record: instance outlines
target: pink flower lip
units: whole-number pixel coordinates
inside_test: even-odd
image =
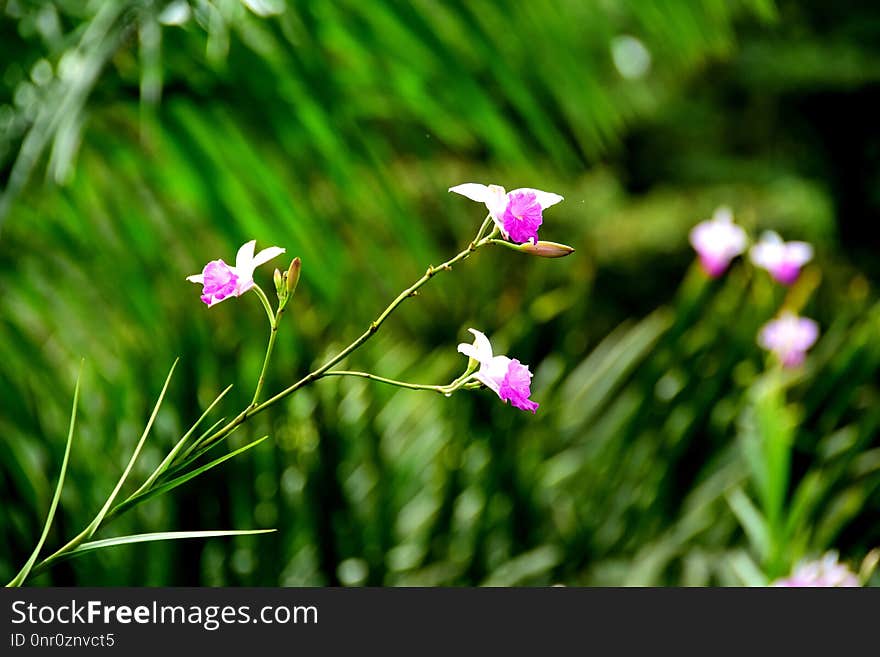
[[[729,265],[730,259],[716,257],[713,254],[703,253],[698,255],[701,266],[705,273],[712,278],[716,278],[721,276],[725,272]]]
[[[209,262],[204,268],[202,273],[203,281],[203,292],[200,299],[209,306],[209,307],[236,293],[239,280],[233,269],[221,259]]]
[[[791,285],[795,283],[799,277],[801,269],[800,265],[790,262],[783,262],[770,269],[770,272],[774,279],[785,285]]]
[[[512,242],[521,243],[531,241],[536,243],[538,239],[538,229],[542,223],[542,209],[534,193],[530,191],[511,192],[508,196],[508,201],[502,217],[502,223]]]
[[[529,399],[530,393],[530,383],[532,375],[528,367],[523,365],[516,359],[512,359],[508,365],[507,371],[499,387],[499,397],[504,401],[508,401],[517,408],[535,413],[540,404]]]

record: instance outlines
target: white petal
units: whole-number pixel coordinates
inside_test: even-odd
[[[463,343],[458,345],[457,350],[461,353],[473,359],[478,360],[478,352],[476,348],[473,344]]]
[[[819,334],[819,326],[815,321],[807,318],[798,318],[796,328],[792,336],[792,343],[795,349],[805,351],[811,347],[817,341]]]
[[[497,394],[500,394],[500,384],[501,382],[491,376],[485,371],[482,369],[473,376],[475,378]]]
[[[498,394],[502,383],[508,371],[511,359],[505,356],[495,356],[488,361],[483,363],[475,378],[479,380]]]
[[[518,192],[530,192],[534,194],[538,203],[543,210],[554,205],[565,199],[560,195],[531,188],[521,188],[511,191],[511,194]]]
[[[239,276],[247,277],[253,272],[253,267],[252,263],[253,259],[256,240],[252,240],[241,246],[236,255],[236,263],[235,268]]]
[[[204,279],[202,274],[198,274],[196,275],[192,275],[187,277],[186,280],[190,281],[191,282],[199,284],[204,284]]]
[[[780,262],[782,258],[782,250],[781,245],[767,241],[763,241],[756,244],[751,248],[749,253],[751,261],[756,265],[765,269],[777,266]]]
[[[264,249],[255,255],[252,261],[252,267],[255,268],[284,253],[286,249],[274,246]]]
[[[811,245],[805,242],[788,242],[785,246],[787,259],[796,264],[802,265],[810,261],[813,257],[813,249]]]
[[[504,187],[497,185],[488,185],[485,204],[494,221],[499,228],[506,239],[508,236],[503,226],[502,218],[507,207],[509,198]]]
[[[475,329],[472,328],[468,329],[475,337],[474,346],[478,355],[474,357],[482,363],[490,361],[493,357],[493,353],[491,344],[486,335]]]
[[[486,185],[474,183],[464,183],[451,188],[447,191],[462,195],[476,202],[486,203],[489,196],[489,189]]]
[[[233,296],[237,297],[242,295],[248,291],[255,286],[255,282],[251,276],[250,278],[246,279],[239,278],[237,286]]]

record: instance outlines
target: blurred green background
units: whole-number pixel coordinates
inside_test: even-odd
[[[880,7],[860,2],[741,0],[543,0],[535,2],[283,2],[279,0],[129,0],[111,2],[0,0],[0,578],[11,579],[38,539],[60,465],[77,367],[85,357],[79,419],[68,477],[47,549],[59,546],[91,520],[124,468],[175,356],[182,359],[135,475],[143,478],[221,389],[235,383],[219,414],[231,417],[247,404],[260,368],[267,332],[264,313],[252,294],[207,310],[186,277],[252,238],[303,258],[303,277],[284,321],[266,390],[279,391],[356,337],[401,289],[467,243],[484,215],[478,206],[445,190],[464,181],[530,186],[562,194],[566,200],[546,213],[541,237],[577,247],[572,257],[548,261],[492,248],[435,278],[346,363],[352,368],[427,383],[448,383],[466,364],[454,349],[472,325],[485,331],[501,351],[532,365],[536,417],[504,405],[488,390],[443,397],[345,379],[325,379],[258,417],[229,440],[233,447],[269,432],[272,440],[112,522],[98,537],[150,531],[277,527],[272,535],[117,547],[61,564],[33,581],[45,585],[758,585],[786,573],[797,560],[833,548],[854,568],[880,540],[880,364],[877,225],[880,211]],[[783,290],[741,260],[720,281],[707,281],[694,266],[686,233],[723,204],[754,237],[765,228],[814,243],[817,257],[784,301],[820,322],[824,335],[783,394],[768,393],[756,332],[783,304]],[[760,455],[775,444],[788,455],[767,496]],[[270,266],[256,280],[271,289]]]

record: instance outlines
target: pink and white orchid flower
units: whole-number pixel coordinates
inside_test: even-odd
[[[507,193],[504,187],[497,185],[486,185],[475,183],[466,183],[450,188],[449,191],[462,195],[472,200],[485,204],[493,220],[505,239],[518,243],[532,242],[538,243],[538,230],[543,220],[542,214],[543,210],[564,200],[561,195],[530,188],[520,188]]]
[[[802,267],[813,258],[813,250],[810,244],[800,241],[784,242],[776,232],[768,231],[763,234],[761,240],[750,249],[750,258],[754,264],[768,271],[775,280],[784,285],[792,285],[799,276]]]
[[[761,347],[772,352],[777,356],[784,367],[791,368],[800,366],[804,361],[807,350],[818,340],[819,328],[817,323],[811,319],[799,317],[792,312],[786,311],[779,318],[769,322],[759,332],[758,342]]]
[[[274,246],[265,249],[254,255],[256,240],[252,240],[244,244],[238,251],[234,268],[229,266],[221,259],[209,262],[204,268],[201,274],[188,276],[186,280],[203,285],[201,300],[210,307],[230,297],[238,297],[254,287],[253,273],[256,268],[283,253],[285,249]]]
[[[535,413],[540,404],[529,399],[532,374],[527,366],[522,364],[516,359],[512,359],[502,355],[495,356],[487,336],[474,328],[468,330],[476,337],[473,344],[462,343],[458,345],[458,351],[477,361],[480,366],[474,377],[497,394],[504,401],[520,409]]]
[[[711,220],[707,220],[696,225],[689,234],[691,244],[698,254],[702,268],[711,277],[718,277],[727,269],[731,261],[745,250],[747,242],[747,237],[745,231],[733,222],[732,212],[729,208],[721,207],[715,211]]]

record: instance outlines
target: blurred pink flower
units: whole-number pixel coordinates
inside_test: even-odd
[[[799,317],[791,312],[784,312],[779,318],[771,321],[764,325],[759,334],[758,341],[761,347],[774,353],[779,359],[784,367],[796,367],[802,364],[805,358],[806,352],[818,339],[819,331],[818,324],[811,319]]]
[[[504,237],[516,243],[523,243],[530,241],[538,243],[538,229],[543,222],[542,211],[564,200],[560,195],[529,188],[520,188],[507,193],[503,187],[496,185],[486,185],[474,183],[466,183],[448,189],[475,201],[484,203],[495,223]]]
[[[691,244],[697,253],[704,271],[711,277],[718,277],[727,269],[731,261],[745,250],[747,242],[746,232],[739,226],[734,223],[732,213],[729,208],[723,207],[717,209],[714,213],[712,219],[701,222],[692,229],[689,235]]]
[[[858,578],[846,565],[838,563],[837,552],[829,552],[820,560],[802,563],[797,566],[789,577],[777,580],[770,585],[776,587],[856,587],[860,586]]]
[[[210,307],[232,296],[237,297],[242,295],[254,286],[253,273],[255,268],[284,253],[285,249],[273,246],[265,249],[254,255],[256,241],[252,240],[244,244],[239,250],[236,257],[236,263],[234,267],[228,265],[221,259],[209,262],[204,268],[201,274],[188,276],[186,280],[203,285],[201,300]]]
[[[504,401],[520,409],[535,413],[540,404],[529,399],[532,374],[528,367],[515,360],[502,355],[494,356],[491,345],[484,333],[472,328],[468,330],[476,337],[473,344],[462,343],[458,345],[458,351],[477,361],[481,365],[474,377],[493,391]]]
[[[811,260],[813,256],[813,250],[810,244],[798,241],[784,242],[776,232],[768,231],[762,235],[761,240],[751,248],[750,255],[752,262],[756,265],[768,271],[776,281],[785,285],[791,285],[797,280],[802,266]]]

